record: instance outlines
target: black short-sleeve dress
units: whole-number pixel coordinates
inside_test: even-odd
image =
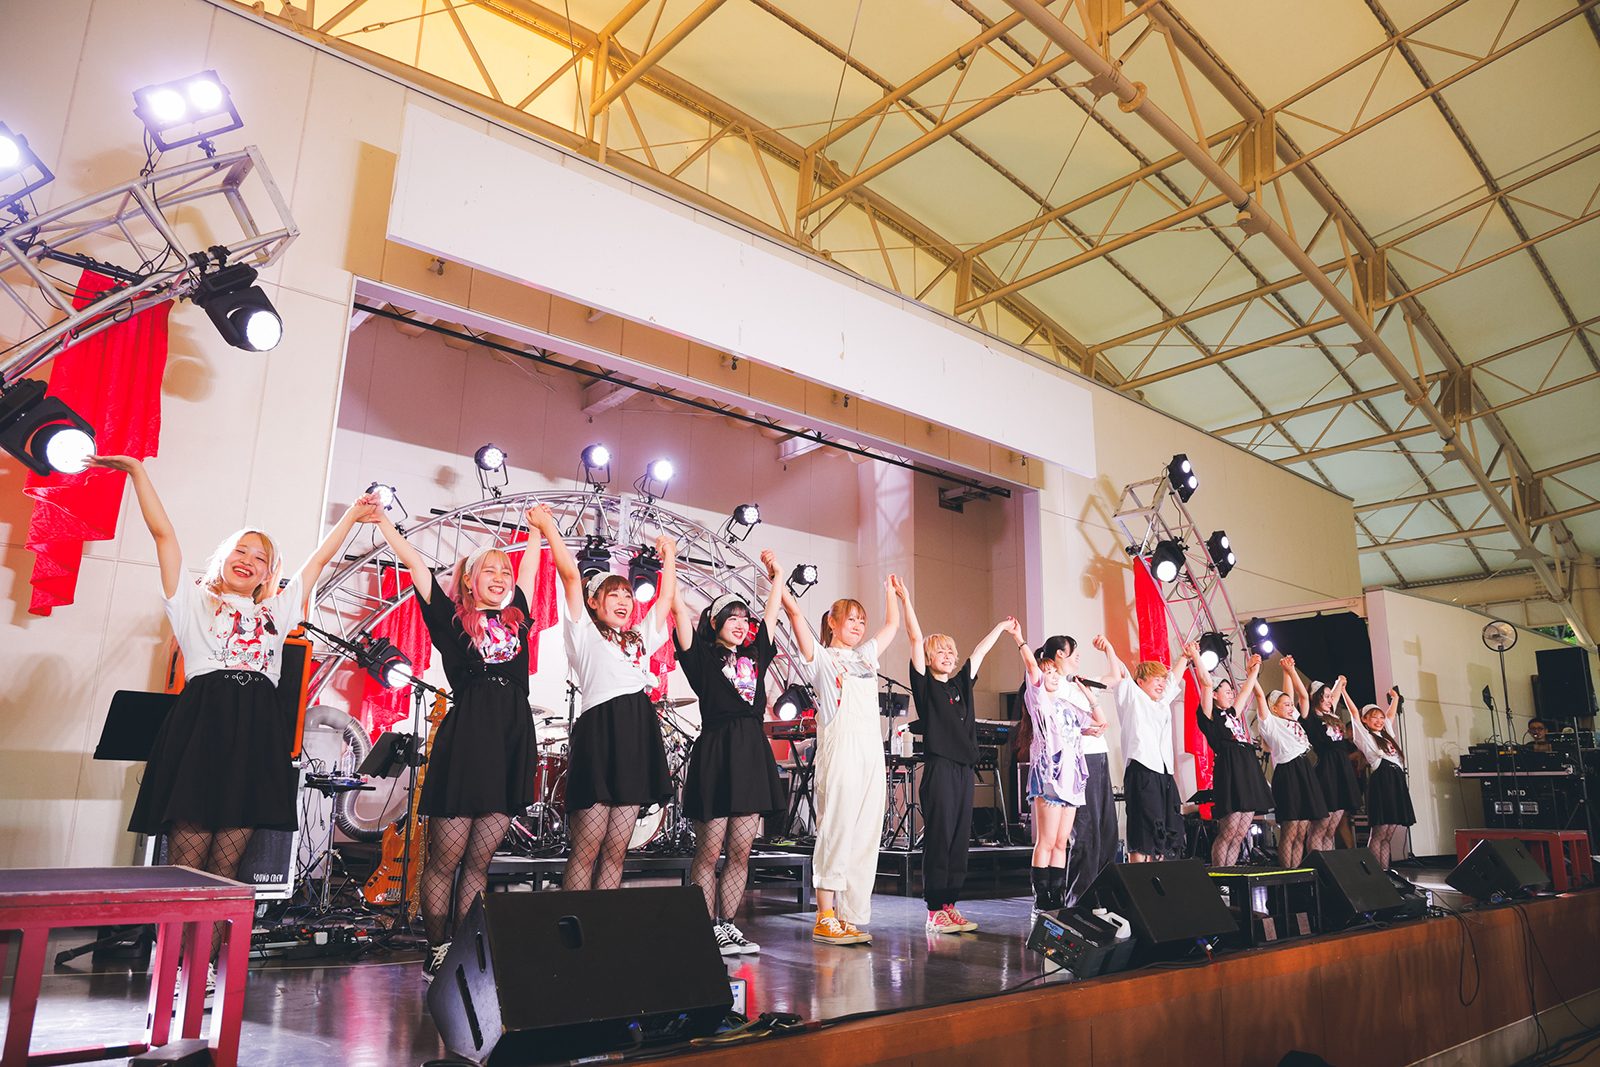
[[[430,601],[416,600],[450,685],[453,703],[433,739],[418,810],[427,816],[458,817],[498,814],[520,815],[535,800],[535,729],[528,699],[529,606],[520,588],[515,589],[509,607],[518,609],[523,617],[515,628],[502,624],[500,610],[483,611],[484,635],[474,642],[456,617],[456,602],[435,584]]]
[[[1316,773],[1330,812],[1341,811],[1352,813],[1362,808],[1363,797],[1359,779],[1350,757],[1357,751],[1346,724],[1330,725],[1320,716],[1313,713],[1301,721],[1305,732],[1316,754]]]
[[[1238,812],[1264,813],[1273,809],[1274,799],[1261,766],[1253,739],[1233,708],[1215,707],[1212,716],[1206,716],[1197,706],[1194,712],[1198,728],[1215,754],[1213,794],[1213,813],[1217,818]]]
[[[675,629],[673,637],[679,665],[699,700],[702,730],[694,745],[684,787],[685,814],[696,821],[784,810],[785,801],[776,763],[762,725],[767,705],[764,678],[777,650],[763,627],[741,648],[730,651],[697,630],[689,647],[682,646]]]

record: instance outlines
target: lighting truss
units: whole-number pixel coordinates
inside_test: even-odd
[[[1203,633],[1218,632],[1228,636],[1232,653],[1218,664],[1236,686],[1241,682],[1249,645],[1226,592],[1224,582],[1209,558],[1205,536],[1198,529],[1164,470],[1158,477],[1124,486],[1114,517],[1125,537],[1129,556],[1148,558],[1161,542],[1176,539],[1184,544],[1184,560],[1175,581],[1155,583],[1164,601],[1167,615],[1184,644],[1198,640]]]
[[[708,602],[725,593],[735,593],[751,606],[765,602],[765,568],[715,530],[632,494],[615,494],[567,490],[523,493],[487,499],[426,517],[407,527],[406,538],[440,577],[448,574],[458,559],[480,548],[493,546],[516,552],[527,545],[526,511],[542,503],[550,508],[569,548],[576,554],[592,534],[612,545],[652,544],[663,533],[678,540],[678,580]],[[308,620],[353,645],[413,594],[409,585],[397,596],[383,595],[382,573],[402,565],[384,540],[358,532],[334,574],[319,587]],[[336,647],[320,650],[309,689],[311,703],[344,671],[358,668],[348,653]],[[801,680],[799,651],[788,632],[780,628],[772,636],[778,647],[776,693]]]
[[[51,358],[68,345],[161,302],[189,297],[199,286],[203,269],[224,253],[227,262],[264,269],[279,259],[299,231],[256,146],[160,169],[0,230],[0,299],[16,303],[33,332],[0,354],[0,381],[10,383]],[[80,309],[73,305],[77,274],[59,275],[61,266],[94,268],[119,283]],[[254,209],[264,205],[271,225],[259,224]]]

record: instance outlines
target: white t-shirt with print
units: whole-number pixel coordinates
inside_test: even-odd
[[[667,634],[652,610],[644,615],[635,626],[644,642],[625,653],[620,645],[604,636],[586,610],[564,621],[564,636],[570,671],[582,694],[582,711],[587,711],[616,697],[657,688],[658,680],[651,668],[651,657],[664,644]]]
[[[185,676],[190,679],[221,670],[242,670],[262,673],[276,686],[281,672],[283,643],[290,632],[303,621],[304,590],[298,575],[276,595],[258,604],[249,597],[232,593],[212,594],[198,581],[182,579],[174,596],[164,601],[165,610],[183,655]]]
[[[877,670],[880,663],[876,639],[869,638],[854,648],[830,648],[815,642],[813,659],[805,668],[815,695],[818,723],[823,726],[829,725],[842,709],[849,713],[871,714],[875,723],[877,714]]]

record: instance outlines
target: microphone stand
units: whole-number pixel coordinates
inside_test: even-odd
[[[413,838],[414,818],[419,771],[425,761],[420,748],[424,718],[422,708],[425,692],[448,698],[450,693],[410,675],[407,685],[412,688],[413,704],[411,741],[403,753],[403,763],[411,770],[407,787],[407,804],[403,832],[403,847],[401,859],[401,921],[409,934],[416,936],[409,908],[410,888],[410,856]],[[302,622],[303,627],[334,647],[353,657],[362,650],[356,644],[307,622]]]

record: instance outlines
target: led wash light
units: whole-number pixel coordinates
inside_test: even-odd
[[[635,485],[635,489],[642,495],[653,501],[666,495],[669,485],[675,474],[675,467],[670,459],[660,458],[651,462]]]
[[[11,131],[4,123],[0,123],[0,212],[10,211],[19,220],[27,216],[19,202],[50,183],[55,178],[29,146],[26,138]],[[4,228],[4,222],[0,222],[0,229]]]
[[[744,541],[761,521],[759,505],[751,503],[738,505],[730,514],[721,531],[726,539],[731,544]]]
[[[818,582],[818,568],[813,564],[802,563],[795,566],[786,580],[786,589],[797,599],[804,596],[807,591]]]
[[[1231,542],[1226,533],[1220,530],[1214,532],[1206,541],[1207,552],[1220,577],[1226,577],[1236,565],[1237,558],[1231,547]]]
[[[1254,617],[1246,624],[1245,631],[1247,643],[1250,650],[1265,659],[1269,657],[1276,651],[1275,641],[1272,639],[1270,626],[1264,618]]]
[[[198,142],[210,152],[210,140],[218,135],[242,128],[243,123],[226,88],[215,70],[207,70],[183,79],[146,86],[134,92],[135,113],[144,124],[157,148],[162,152]]]
[[[611,475],[610,470],[611,456],[606,446],[596,443],[585,447],[579,457],[584,480],[591,488],[598,489],[609,483]]]
[[[29,469],[42,476],[56,472],[75,475],[87,469],[89,457],[95,453],[94,428],[58,398],[45,396],[46,384],[35,379],[24,378],[0,394],[0,447],[23,462]]]
[[[1214,671],[1220,663],[1226,659],[1229,653],[1229,641],[1226,635],[1213,631],[1201,635],[1197,643],[1201,668],[1207,672]]]
[[[1167,474],[1169,483],[1178,496],[1181,502],[1187,503],[1198,489],[1198,478],[1187,456],[1181,453],[1173,456],[1167,467]]]
[[[356,654],[357,664],[386,689],[401,688],[410,684],[415,676],[411,660],[394,645],[388,638],[368,636],[361,644]]]
[[[509,480],[509,472],[506,468],[507,456],[503,449],[491,443],[480,447],[474,454],[474,462],[480,486],[486,495],[499,497],[501,489],[507,485]]]
[[[629,566],[629,581],[636,601],[647,604],[655,600],[659,591],[660,576],[663,564],[659,556],[653,548],[640,547],[636,552]]]
[[[776,717],[781,721],[794,721],[808,711],[815,712],[814,700],[809,689],[804,684],[793,684],[786,688],[774,707]]]

